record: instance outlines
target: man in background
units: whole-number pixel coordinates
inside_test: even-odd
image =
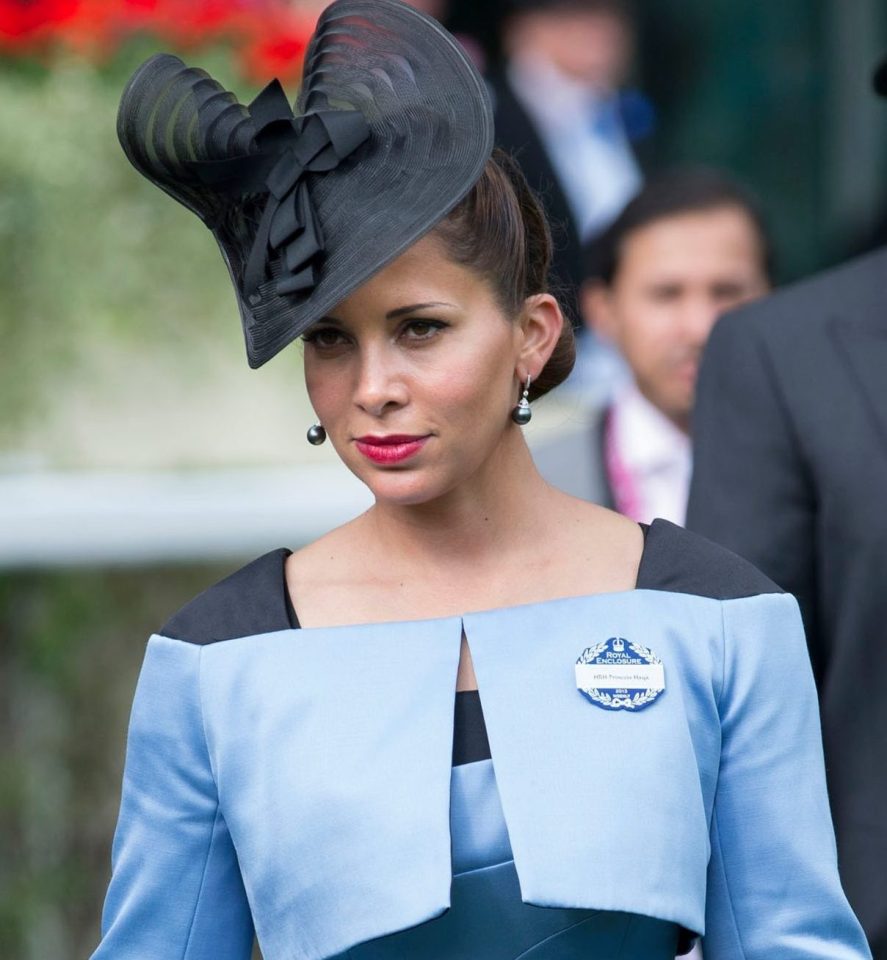
[[[644,523],[659,517],[683,524],[691,472],[691,429],[697,371],[702,351],[717,317],[724,311],[766,293],[771,285],[771,250],[763,222],[751,197],[727,176],[712,170],[673,171],[650,182],[628,205],[604,235],[586,251],[586,278],[579,297],[584,324],[618,349],[630,374],[610,402],[590,412],[590,422],[533,448],[537,464],[547,480],[574,495],[610,506]]]
[[[541,196],[556,232],[555,277],[563,286],[570,302],[581,279],[581,244],[607,226],[641,185],[641,176],[630,141],[647,133],[652,125],[649,106],[637,95],[629,96],[620,90],[630,68],[634,51],[634,24],[628,0],[508,0],[502,40],[506,59],[504,73],[491,81],[494,102],[497,143],[516,157],[533,189]]]
[[[887,959],[887,508],[887,246],[788,288],[759,303],[722,318],[711,337],[702,369],[694,430],[695,462],[687,525],[744,556],[799,600],[820,698],[826,765],[841,875],[847,896],[868,936],[875,960]],[[878,91],[887,96],[887,60],[878,73]]]

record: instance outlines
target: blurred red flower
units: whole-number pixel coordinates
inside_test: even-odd
[[[302,65],[308,42],[316,24],[316,17],[298,13],[282,3],[268,4],[261,16],[252,18],[246,26],[239,54],[241,72],[252,81],[263,84],[275,76],[283,82],[300,80]]]
[[[301,12],[288,0],[0,0],[0,47],[7,53],[29,55],[44,47],[59,46],[71,49],[94,61],[102,61],[112,54],[127,37],[139,33],[150,34],[173,50],[186,50],[224,41],[232,47],[239,68],[252,82],[263,83],[275,75],[282,80],[298,80],[307,43],[317,18]]]
[[[59,25],[69,21],[77,15],[81,5],[81,0],[0,0],[0,44],[7,46],[28,46],[39,42],[51,35]]]

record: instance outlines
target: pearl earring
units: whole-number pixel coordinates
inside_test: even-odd
[[[532,417],[532,412],[528,398],[528,394],[532,378],[528,375],[521,397],[517,405],[513,409],[511,413],[511,417],[514,422],[522,426],[528,424]]]
[[[318,423],[311,426],[307,432],[307,439],[310,444],[317,446],[323,444],[327,437],[326,431],[322,425]]]

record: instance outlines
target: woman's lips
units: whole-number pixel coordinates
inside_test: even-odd
[[[358,450],[369,459],[379,464],[391,464],[400,462],[414,456],[424,445],[429,436],[389,435],[391,436],[366,436],[355,439],[355,444]]]

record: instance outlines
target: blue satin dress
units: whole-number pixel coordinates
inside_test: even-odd
[[[468,960],[476,957],[491,960],[674,960],[680,934],[676,924],[624,912],[538,907],[523,903],[491,759],[453,766],[450,815],[453,869],[450,910],[438,918],[413,928],[356,946],[338,956],[337,960]]]
[[[97,960],[249,960],[255,933],[267,960],[672,960],[690,932],[702,936],[707,960],[872,960],[840,885],[825,782],[816,695],[797,604],[742,560],[662,520],[648,531],[636,589],[614,594],[592,594],[428,620],[298,629],[291,615],[282,549],[260,558],[194,599],[149,640],[133,704],[121,805]],[[655,701],[636,712],[588,695],[576,672],[587,654],[622,640],[657,656],[663,674]],[[459,751],[459,696],[454,697],[463,635],[470,647],[479,689],[476,729],[484,729],[484,750]]]

